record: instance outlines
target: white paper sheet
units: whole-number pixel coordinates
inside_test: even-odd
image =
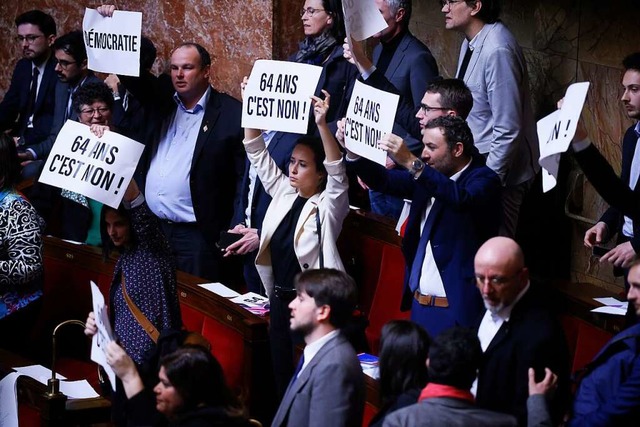
[[[20,374],[16,372],[11,372],[0,381],[0,427],[18,427],[18,411],[17,388],[17,379]]]
[[[363,0],[343,0],[342,4],[346,30],[346,33],[350,35],[357,41],[362,41],[378,33],[387,28],[387,24],[375,4],[374,0],[361,1]]]
[[[108,343],[115,340],[115,336],[111,328],[105,304],[104,297],[95,283],[91,280],[92,302],[93,310],[95,317],[98,333],[92,337],[91,355],[91,359],[103,367],[110,381],[113,390],[115,391],[115,384],[116,374],[106,360],[106,347]]]
[[[232,298],[239,297],[241,294],[227,287],[221,283],[216,282],[214,283],[206,283],[198,285],[199,286],[222,297],[227,298]]]

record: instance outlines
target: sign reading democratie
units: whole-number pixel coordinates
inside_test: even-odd
[[[88,68],[95,71],[139,77],[142,16],[141,12],[115,11],[112,17],[104,17],[95,10],[86,8],[83,22],[83,31],[88,61]]]
[[[544,193],[551,190],[557,183],[560,158],[561,154],[567,151],[576,131],[578,122],[586,99],[590,82],[579,82],[569,86],[565,94],[561,108],[547,116],[537,122],[537,130],[540,148],[540,156],[539,163],[542,168],[543,188]]]
[[[347,149],[374,162],[385,165],[387,156],[386,152],[378,147],[378,141],[385,133],[391,133],[399,99],[399,96],[376,89],[356,80],[346,116],[344,134]]]
[[[267,60],[258,60],[254,64],[249,80],[244,92],[243,103],[242,126],[246,128],[281,131],[302,134],[306,134],[308,126],[309,114],[311,114],[311,97],[314,93],[322,71],[321,67],[305,64]]]
[[[114,132],[107,132],[100,138],[96,137],[87,126],[69,119],[62,128],[48,157],[41,175],[38,181],[57,187],[76,192],[117,209],[132,177],[144,148],[142,144]]]
[[[346,33],[352,37],[357,41],[362,41],[374,35],[387,28],[387,25],[379,10],[376,6],[373,0],[366,1],[358,0],[343,0],[342,4],[344,17],[345,21]]]

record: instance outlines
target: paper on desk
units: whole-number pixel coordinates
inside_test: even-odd
[[[611,297],[602,297],[598,298],[592,298],[596,301],[606,306],[614,306],[618,307],[621,306],[625,306],[625,309],[628,304],[628,302],[619,301],[618,299]]]
[[[206,283],[197,285],[220,296],[226,298],[233,298],[241,296],[239,293],[227,287],[221,283],[217,282],[213,283]]]
[[[22,375],[28,376],[36,380],[46,386],[48,381],[51,378],[52,374],[51,370],[41,365],[29,365],[31,366],[17,367],[12,368],[17,372]],[[65,380],[67,378],[62,375],[56,372],[56,378],[61,380]]]
[[[244,305],[248,307],[264,307],[270,302],[267,298],[260,295],[252,292],[248,292],[248,293],[241,295],[230,300],[235,303],[240,305]]]
[[[0,427],[18,427],[18,412],[17,389],[16,383],[19,374],[15,372],[11,372],[0,381]]]
[[[627,311],[626,305],[625,307],[607,306],[603,306],[591,310],[591,312],[598,313],[602,313],[616,315],[625,316]]]
[[[87,380],[80,380],[76,381],[60,381],[60,391],[64,394],[70,398],[78,399],[91,398],[95,398],[100,396],[91,386]]]
[[[361,364],[362,369],[364,374],[374,379],[379,379],[380,377],[379,372],[379,368],[378,366],[374,366]]]

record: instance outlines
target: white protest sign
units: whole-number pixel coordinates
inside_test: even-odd
[[[308,119],[311,112],[311,97],[315,92],[322,70],[319,66],[281,61],[263,60],[258,60],[254,64],[248,83],[245,89],[243,100],[242,127],[249,128],[274,130],[302,134],[306,134],[308,125]]]
[[[106,357],[106,348],[109,342],[115,341],[115,337],[111,328],[105,304],[104,297],[95,283],[91,280],[92,303],[95,320],[98,332],[92,338],[91,359],[103,367],[108,376],[113,389],[115,392],[115,381],[116,377],[115,373],[111,367],[107,362]]]
[[[540,147],[540,156],[539,163],[543,170],[543,191],[547,192],[556,186],[560,159],[561,154],[567,151],[577,128],[577,124],[585,102],[590,83],[585,82],[571,84],[565,94],[562,108],[541,119],[537,124],[537,128]]]
[[[95,71],[139,77],[142,13],[116,10],[111,17],[104,17],[94,9],[86,8],[83,23],[84,40],[87,52],[88,68]]]
[[[387,24],[375,4],[374,0],[343,0],[342,4],[345,23],[346,33],[352,37],[357,41],[362,41],[374,35],[387,28]]]
[[[352,152],[385,166],[387,155],[385,151],[379,148],[377,142],[384,134],[392,132],[393,124],[400,96],[376,89],[358,81],[356,81],[347,112],[345,124],[345,138],[346,148]]]
[[[114,132],[107,131],[101,138],[96,137],[87,126],[74,121],[68,120],[59,133],[55,143],[48,157],[41,175],[38,181],[57,187],[76,192],[117,209],[132,177],[144,148],[142,144]]]

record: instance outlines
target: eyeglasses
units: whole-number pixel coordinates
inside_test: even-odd
[[[55,58],[54,59],[55,64],[60,65],[60,67],[65,69],[71,65],[78,63],[75,61],[73,61],[59,60]]]
[[[321,11],[325,11],[325,9],[317,9],[312,7],[308,7],[306,8],[302,8],[300,12],[300,16],[302,17],[307,13],[308,13],[309,17],[313,17],[313,15],[317,12]]]
[[[25,41],[29,44],[33,44],[38,38],[43,37],[45,36],[43,35],[30,35],[22,36],[20,35],[15,37],[15,41],[19,43],[24,43]]]
[[[98,107],[100,108],[88,109],[84,109],[80,111],[80,113],[89,116],[94,116],[96,112],[100,114],[98,115],[103,115],[111,110],[107,107]]]
[[[449,110],[452,108],[446,107],[433,107],[426,105],[428,104],[421,103],[420,106],[420,111],[422,111],[424,113],[428,113],[432,111],[444,111]]]
[[[448,6],[450,10],[453,4],[454,5],[457,3],[463,2],[466,0],[440,0],[441,7],[443,8],[446,6]]]
[[[488,280],[492,287],[501,287],[505,285],[518,276],[519,273],[509,277],[501,276],[492,276],[488,277],[481,275],[475,275],[475,279],[478,286],[482,286]]]

